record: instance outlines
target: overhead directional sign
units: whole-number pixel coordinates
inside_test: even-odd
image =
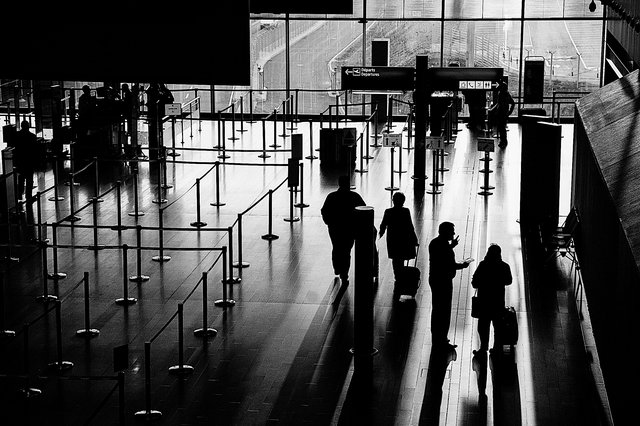
[[[382,91],[412,91],[414,88],[414,78],[415,70],[411,67],[390,67],[380,66],[364,67],[349,66],[341,68],[341,90],[359,90]]]
[[[383,135],[382,147],[401,147],[402,145],[402,134],[387,133]]]
[[[471,89],[476,90],[491,90],[497,88],[499,83],[502,79],[504,70],[501,68],[480,68],[446,67],[430,68],[428,70],[429,83],[431,91],[444,91],[467,90]]]

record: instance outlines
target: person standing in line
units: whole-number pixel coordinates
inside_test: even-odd
[[[490,324],[493,322],[494,332],[494,348],[499,347],[500,343],[496,331],[496,322],[500,317],[505,305],[505,286],[512,284],[512,277],[510,266],[501,259],[501,247],[496,244],[491,244],[487,250],[485,257],[479,264],[472,278],[472,286],[479,291],[477,295],[481,308],[478,320],[478,333],[480,340],[480,348],[473,351],[473,354],[485,354],[488,348]]]
[[[15,141],[16,141],[13,153],[13,164],[17,171],[18,187],[18,196],[20,200],[24,192],[27,202],[32,202],[33,177],[36,167],[38,151],[38,144],[36,135],[30,131],[30,123],[25,120],[21,122],[21,130],[16,133]]]
[[[429,284],[432,292],[433,308],[432,306],[431,325],[432,341],[434,346],[451,349],[458,346],[449,342],[448,335],[450,320],[452,299],[453,281],[456,271],[468,267],[472,259],[461,262],[456,262],[453,249],[459,244],[459,236],[455,236],[455,225],[450,222],[442,222],[438,229],[438,236],[429,243]]]
[[[351,250],[355,242],[355,233],[354,212],[356,207],[365,205],[364,201],[358,193],[350,189],[350,182],[348,176],[339,176],[339,182],[338,189],[327,196],[321,210],[321,214],[324,222],[328,227],[329,234],[332,244],[332,262],[335,275],[339,276],[343,285],[348,284],[348,279],[351,256]]]
[[[489,113],[492,118],[492,122],[497,126],[498,134],[500,141],[498,146],[501,148],[505,148],[508,144],[507,137],[507,123],[508,119],[515,107],[515,103],[511,95],[508,90],[506,82],[500,81],[495,102],[490,108]]]
[[[406,199],[405,195],[401,192],[395,192],[392,198],[393,206],[385,210],[380,227],[379,235],[382,237],[388,229],[387,236],[387,246],[388,256],[392,261],[394,276],[396,283],[402,280],[401,273],[405,260],[416,258],[416,248],[418,242],[412,221],[409,209],[403,206]]]

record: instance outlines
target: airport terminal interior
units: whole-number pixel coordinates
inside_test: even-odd
[[[639,367],[627,361],[639,321],[633,315],[640,282],[640,238],[636,197],[639,115],[640,7],[634,1],[329,0],[318,6],[263,0],[220,8],[215,18],[226,31],[241,32],[219,49],[232,49],[224,68],[209,63],[196,40],[167,38],[176,65],[124,69],[85,62],[72,70],[64,65],[26,66],[51,57],[30,54],[16,65],[0,63],[0,109],[2,161],[0,204],[0,424],[5,425],[392,425],[628,425],[639,393],[628,386],[640,379]],[[472,317],[473,276],[493,243],[499,245],[513,276],[503,303],[515,313],[514,340],[495,343],[494,327],[508,329],[501,316],[493,321],[488,351],[479,351],[478,318]],[[444,221],[455,225],[454,259],[469,264],[454,276],[447,345],[433,340],[432,313],[444,303],[430,288],[430,244]],[[377,233],[396,193],[404,193],[417,238],[417,255],[406,263],[421,270],[416,292],[398,290],[387,239]],[[349,224],[356,234],[347,276],[333,269],[332,242],[321,208],[345,178],[366,205]],[[493,105],[511,96],[514,111],[502,122]],[[44,35],[36,33],[29,40],[40,48]]]

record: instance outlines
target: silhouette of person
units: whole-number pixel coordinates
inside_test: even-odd
[[[335,275],[339,275],[343,284],[347,284],[351,257],[351,250],[355,242],[354,209],[359,206],[364,206],[365,202],[359,194],[350,189],[350,182],[348,176],[339,176],[339,182],[338,189],[327,196],[321,209],[321,213],[324,223],[327,224],[330,238],[332,243],[332,262]]]
[[[21,122],[21,130],[16,133],[15,141],[16,141],[13,153],[13,164],[17,171],[18,185],[18,195],[20,199],[26,191],[25,197],[28,203],[32,200],[33,178],[37,161],[38,144],[36,135],[30,131],[30,123],[26,120]]]
[[[161,93],[159,83],[151,83],[145,91],[147,97],[146,104],[147,108],[148,130],[148,142],[152,159],[157,158],[157,154],[156,149],[162,145],[162,118],[164,115],[164,107],[160,105]]]
[[[490,325],[493,321],[494,331],[494,347],[500,347],[499,337],[499,333],[496,333],[496,323],[503,311],[505,304],[505,286],[512,284],[512,276],[510,268],[508,264],[501,259],[501,247],[496,244],[491,244],[488,249],[484,259],[479,264],[472,278],[472,287],[478,289],[478,299],[482,308],[478,320],[478,332],[480,339],[480,349],[472,351],[474,354],[479,353],[486,353],[489,342],[489,333]]]
[[[78,99],[78,119],[77,121],[78,127],[77,135],[80,140],[85,137],[94,120],[97,106],[96,99],[91,93],[91,88],[87,85],[83,85],[82,90],[82,94]]]
[[[418,242],[412,221],[409,209],[403,206],[406,199],[405,195],[401,192],[395,192],[392,198],[393,206],[385,210],[381,224],[379,234],[381,238],[387,230],[387,246],[388,256],[392,261],[394,276],[396,282],[402,281],[401,273],[405,260],[416,258],[416,248]]]
[[[490,108],[489,113],[492,118],[492,122],[497,128],[500,141],[499,143],[499,147],[503,148],[507,146],[508,143],[507,138],[507,123],[509,115],[512,113],[515,107],[515,103],[511,95],[508,90],[506,82],[502,81],[499,84],[495,101]]]
[[[438,236],[429,242],[429,284],[432,292],[433,304],[431,319],[431,329],[433,345],[454,348],[458,345],[449,344],[449,339],[447,338],[450,322],[453,282],[457,270],[468,267],[471,260],[467,260],[463,262],[456,262],[453,248],[459,244],[459,236],[455,236],[455,225],[450,222],[443,222],[439,225]]]

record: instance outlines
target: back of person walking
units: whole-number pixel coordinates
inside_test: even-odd
[[[15,144],[13,155],[13,164],[17,171],[18,187],[18,196],[20,199],[25,192],[25,197],[28,202],[32,200],[33,177],[38,159],[38,149],[37,136],[30,131],[30,123],[26,120],[21,122],[21,130],[16,133]]]
[[[508,145],[507,136],[507,125],[508,119],[515,107],[515,102],[508,90],[507,84],[503,81],[501,81],[498,88],[496,100],[490,108],[489,113],[492,118],[493,124],[497,127],[498,135],[500,140],[499,147],[504,148]]]
[[[350,182],[348,176],[339,176],[339,189],[328,194],[321,209],[321,213],[323,220],[328,227],[329,234],[332,244],[332,262],[335,275],[339,275],[343,284],[347,284],[350,266],[351,254],[351,250],[355,242],[355,225],[354,216],[356,207],[365,205],[364,201],[360,195],[350,189]]]
[[[472,286],[477,289],[477,296],[481,307],[478,319],[478,332],[480,340],[480,349],[472,351],[475,354],[484,354],[488,350],[490,325],[493,321],[494,333],[494,348],[500,347],[499,335],[496,331],[496,324],[503,312],[505,305],[505,286],[512,284],[512,276],[510,268],[508,264],[502,260],[500,246],[496,244],[491,244],[488,249],[484,259],[479,264],[472,278]]]
[[[387,231],[387,246],[388,256],[392,261],[392,265],[396,284],[402,280],[401,272],[405,261],[416,257],[416,248],[418,242],[412,221],[409,209],[403,206],[406,199],[405,195],[400,192],[395,192],[392,198],[393,203],[393,207],[385,210],[381,224],[379,234],[381,238]]]

